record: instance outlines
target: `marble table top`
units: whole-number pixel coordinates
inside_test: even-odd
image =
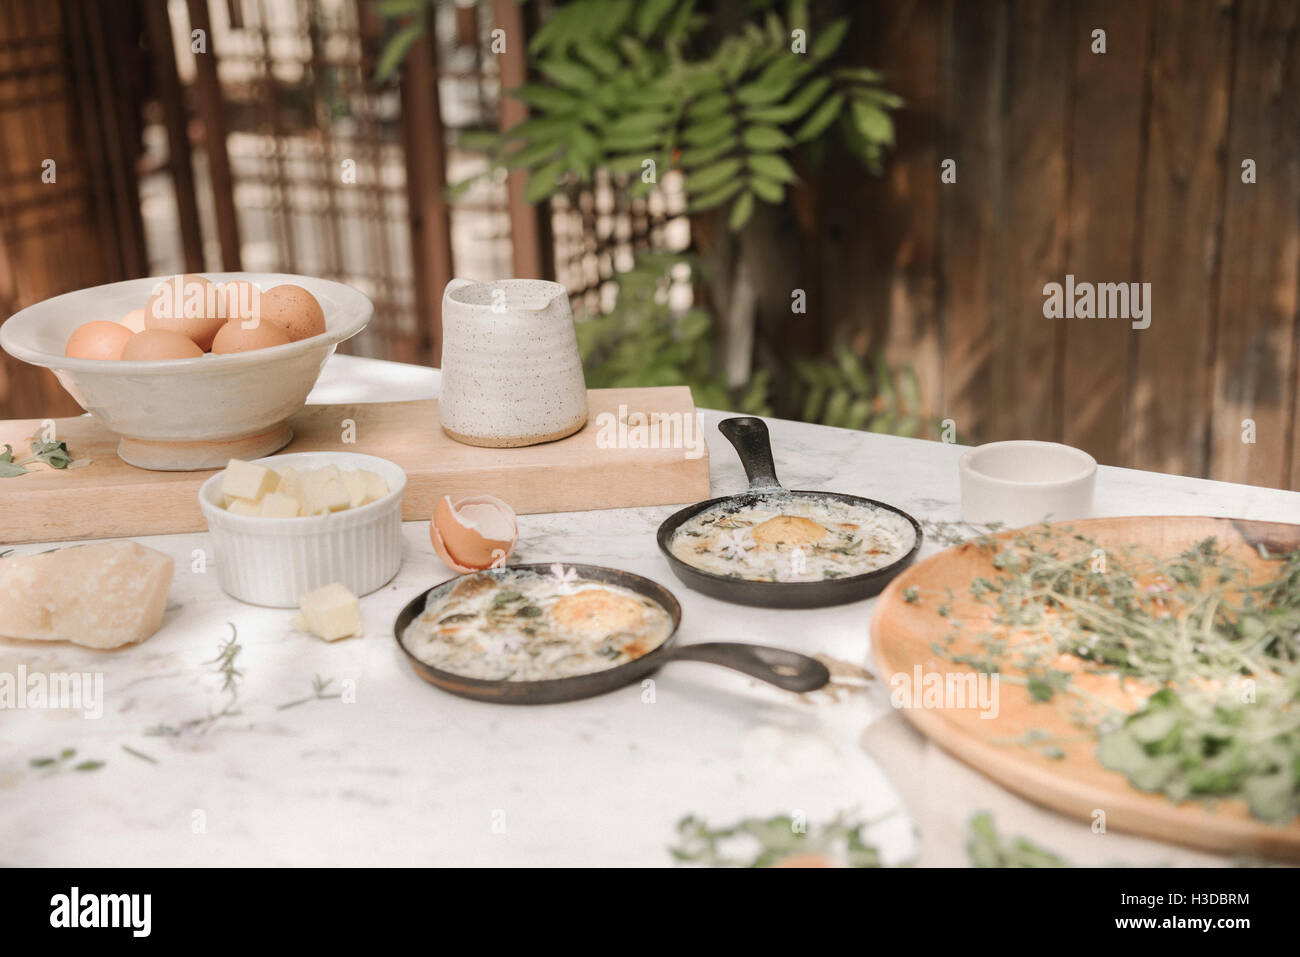
[[[11,710],[0,716],[0,865],[669,865],[678,821],[690,813],[722,826],[746,817],[800,814],[815,823],[842,813],[871,822],[870,837],[888,862],[963,865],[966,822],[974,811],[990,810],[1003,833],[1023,834],[1079,863],[1219,863],[1223,860],[1115,833],[1100,842],[1087,828],[1012,796],[924,741],[890,708],[886,690],[854,677],[869,661],[870,601],[815,611],[775,611],[729,605],[692,592],[675,580],[655,546],[654,531],[673,506],[521,517],[516,562],[578,561],[621,567],[671,587],[683,605],[682,641],[748,640],[831,657],[843,674],[828,691],[795,697],[714,666],[676,662],[658,673],[651,703],[638,685],[586,701],[534,708],[510,708],[458,699],[428,686],[411,671],[392,637],[392,620],[411,596],[451,575],[432,552],[426,522],[406,523],[404,565],[393,583],[362,600],[366,637],[329,644],[290,628],[293,612],[244,606],[220,592],[214,570],[194,572],[194,554],[208,545],[205,533],[139,538],[176,559],[176,574],[163,628],[145,643],[116,652],[0,640],[0,673],[93,671],[103,674],[103,716],[63,710]],[[777,471],[787,486],[850,492],[888,501],[926,520],[958,519],[957,446],[771,419]],[[1105,467],[1098,477],[1096,515],[1199,514],[1300,521],[1300,494]],[[437,371],[338,355],[328,362],[311,402],[417,399],[437,395]],[[715,496],[744,488],[743,470],[716,427],[723,413],[703,412]],[[233,706],[214,658],[233,631],[241,647]],[[41,768],[31,762],[68,749],[76,755]],[[327,680],[323,697],[312,698],[316,679]]]

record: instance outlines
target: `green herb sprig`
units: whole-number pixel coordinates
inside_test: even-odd
[[[989,627],[976,631],[959,621],[935,650],[952,660],[1025,686],[1036,701],[1068,699],[1071,719],[1097,736],[1097,758],[1105,766],[1124,773],[1133,786],[1166,794],[1171,799],[1241,797],[1259,819],[1285,823],[1300,813],[1300,607],[1300,550],[1284,555],[1261,554],[1277,571],[1260,583],[1211,537],[1168,561],[1134,548],[1109,549],[1068,529],[1044,525],[1001,539],[981,535],[970,543],[988,552],[996,573],[971,582],[969,598],[988,611]],[[1083,662],[1087,673],[1112,675],[1145,689],[1158,689],[1131,715],[1084,689],[1057,663],[1063,654]],[[1046,642],[1011,641],[1012,634],[1041,634]]]
[[[65,748],[56,756],[42,756],[29,759],[29,766],[34,769],[54,771],[60,770],[70,767],[73,771],[86,772],[98,770],[104,766],[105,762],[97,760],[83,760],[75,764],[69,764],[76,756],[77,752],[75,748]]]
[[[239,685],[244,673],[237,667],[236,661],[243,648],[238,641],[238,632],[233,622],[227,622],[232,634],[218,645],[218,656],[206,663],[218,665],[217,670],[222,678],[222,689],[228,696],[223,707],[204,716],[187,720],[175,725],[161,723],[144,731],[147,736],[177,738],[189,733],[206,734],[211,727],[224,718],[238,716],[240,712],[237,707]]]
[[[691,814],[677,823],[679,843],[668,850],[678,863],[717,867],[769,867],[796,856],[818,856],[849,867],[885,868],[879,849],[866,840],[872,823],[856,821],[841,813],[829,822],[797,830],[791,817],[747,818],[727,827],[711,827],[702,819]],[[1005,838],[998,833],[991,814],[983,811],[974,815],[969,822],[966,848],[972,866],[988,868],[1072,867],[1065,858],[1023,837]]]
[[[716,867],[769,867],[795,855],[821,855],[852,867],[875,868],[883,866],[878,849],[867,842],[865,835],[870,825],[839,816],[824,824],[798,828],[791,816],[777,816],[767,819],[747,818],[729,827],[712,828],[702,819],[690,814],[678,823],[679,844],[668,849],[677,862]]]
[[[973,816],[969,824],[967,851],[973,867],[982,868],[1067,868],[1073,866],[1062,857],[1022,837],[1004,838],[997,832],[992,816],[987,812],[979,812]]]
[[[15,461],[12,445],[6,443],[0,455],[0,477],[16,477],[31,471],[28,466],[37,462],[42,462],[54,469],[66,469],[73,460],[64,441],[42,441],[32,440],[31,445],[32,454]]]
[[[277,706],[277,710],[286,710],[312,701],[323,700],[342,699],[342,693],[328,691],[333,679],[323,679],[318,675],[313,678],[312,686],[313,692],[310,696],[293,700]]]

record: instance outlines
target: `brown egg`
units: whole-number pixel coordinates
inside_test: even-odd
[[[287,344],[291,341],[287,332],[277,325],[266,321],[261,321],[251,328],[245,329],[240,320],[232,320],[225,323],[215,336],[212,346],[212,353],[216,355],[238,353]]]
[[[127,312],[118,322],[134,333],[144,331],[146,327],[145,322],[145,311],[143,307],[140,307]]]
[[[484,569],[503,564],[515,547],[518,535],[515,513],[506,503],[490,495],[480,495],[462,499],[454,505],[449,496],[444,496],[436,505],[430,528],[430,537],[436,553],[449,567],[461,572]]]
[[[133,335],[132,331],[119,323],[102,320],[96,320],[85,323],[77,328],[68,339],[65,349],[65,355],[74,358],[113,360],[121,359],[124,348]]]
[[[286,330],[294,342],[324,333],[326,329],[323,311],[317,300],[305,289],[295,284],[286,284],[271,288],[261,294],[260,301],[262,319],[277,324]]]
[[[224,322],[220,313],[219,288],[205,277],[192,274],[172,277],[156,286],[145,307],[145,324],[147,328],[172,331],[187,336],[205,352],[210,348],[213,339]]]
[[[246,280],[233,280],[218,286],[219,315],[226,320],[250,321],[261,317],[261,292],[255,284]]]
[[[203,357],[203,352],[195,342],[180,333],[164,329],[146,329],[145,331],[131,335],[122,352],[121,358],[125,360],[160,360]]]

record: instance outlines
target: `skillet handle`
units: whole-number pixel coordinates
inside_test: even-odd
[[[750,488],[756,490],[782,488],[775,471],[768,429],[762,419],[750,416],[728,418],[719,423],[718,429],[731,443],[738,453],[750,484]]]
[[[671,657],[675,660],[691,660],[720,665],[789,691],[802,693],[818,689],[830,682],[829,670],[820,662],[808,656],[772,647],[745,643],[723,642],[711,642],[677,646]]]

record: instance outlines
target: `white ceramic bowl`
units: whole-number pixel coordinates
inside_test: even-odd
[[[192,470],[224,466],[229,459],[263,456],[282,448],[293,438],[286,420],[301,409],[325,362],[339,343],[362,331],[373,314],[372,302],[362,293],[341,283],[298,275],[266,273],[207,273],[214,282],[247,279],[263,290],[285,283],[301,285],[323,306],[326,333],[289,344],[244,353],[162,361],[112,361],[68,358],[63,354],[67,339],[78,326],[93,319],[118,320],[128,311],[144,306],[155,284],[165,277],[132,280],[84,289],[52,298],[22,310],[0,326],[0,347],[19,360],[51,369],[72,398],[120,438],[118,455],[137,467],[161,470]]]
[[[959,460],[963,515],[966,521],[979,524],[998,523],[1014,528],[1047,520],[1058,521],[1087,517],[1092,509],[1097,465],[1092,456],[1083,451],[1063,444],[1029,440],[1013,440],[986,444],[966,451]]]
[[[219,582],[223,590],[241,602],[272,607],[298,607],[302,594],[338,581],[359,597],[384,586],[396,575],[402,561],[401,504],[407,476],[400,466],[379,457],[347,452],[307,452],[274,456],[257,460],[261,465],[309,470],[333,464],[342,469],[364,469],[380,474],[387,483],[391,494],[373,503],[327,515],[292,518],[274,518],[233,514],[220,506],[220,486],[224,471],[211,477],[199,489],[199,503],[207,521],[216,553]]]

